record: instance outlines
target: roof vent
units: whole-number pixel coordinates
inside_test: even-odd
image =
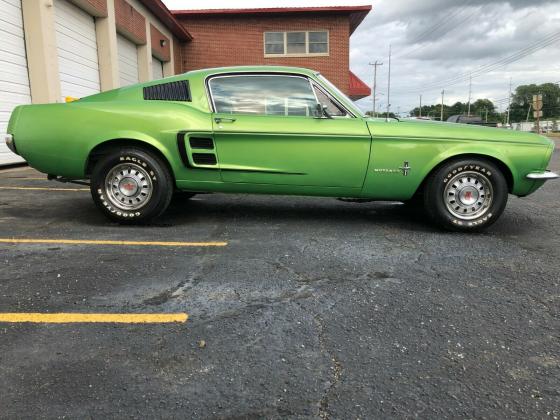
[[[145,87],[143,89],[143,95],[145,100],[153,100],[176,101],[185,101],[190,102],[191,100],[189,85],[188,81],[176,81]]]

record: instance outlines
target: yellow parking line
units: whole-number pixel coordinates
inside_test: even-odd
[[[90,189],[88,188],[62,188],[40,187],[26,187],[4,186],[0,186],[0,190],[31,190],[52,191],[74,191],[72,192],[81,191],[90,191]]]
[[[188,314],[184,313],[156,314],[136,314],[102,313],[0,313],[0,322],[11,323],[185,323],[188,318]]]
[[[25,244],[23,243],[34,244],[57,244],[80,245],[113,245],[136,246],[150,246],[173,247],[223,247],[229,244],[226,242],[173,242],[151,241],[126,241],[104,240],[83,240],[61,239],[27,239],[5,238],[0,238],[0,243]]]

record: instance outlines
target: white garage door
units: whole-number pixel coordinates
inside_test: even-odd
[[[119,63],[119,72],[120,86],[125,86],[137,83],[139,82],[138,67],[138,59],[137,46],[126,38],[119,34],[117,36]]]
[[[65,0],[55,0],[55,22],[57,49],[62,97],[70,96],[79,98],[99,92],[100,88],[99,70],[95,24],[94,18],[83,10]]]
[[[0,118],[0,165],[24,161],[20,157],[12,153],[5,144],[4,137],[11,112],[16,105],[27,104],[31,102],[24,36],[21,6],[21,0],[0,0]]]
[[[152,68],[153,78],[154,80],[163,78],[163,65],[162,61],[161,61],[155,57],[152,57]]]

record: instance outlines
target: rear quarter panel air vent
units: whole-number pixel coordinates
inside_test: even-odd
[[[182,101],[191,102],[191,97],[190,90],[188,81],[176,81],[150,86],[143,87],[143,94],[144,100],[152,100],[175,101]]]

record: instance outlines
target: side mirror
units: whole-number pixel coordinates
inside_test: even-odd
[[[333,119],[332,115],[328,112],[328,107],[319,103],[316,106],[315,118],[322,118]]]

